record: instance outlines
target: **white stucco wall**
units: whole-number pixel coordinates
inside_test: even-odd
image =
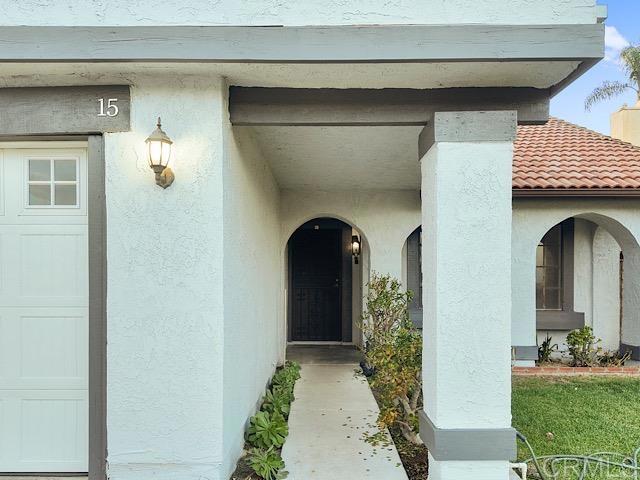
[[[580,219],[575,219],[574,224],[574,311],[585,313],[585,323],[592,326],[593,296],[593,280],[594,276],[593,253],[593,241],[594,235],[597,225],[586,220]]]
[[[325,25],[348,24],[446,24],[451,23],[522,24],[541,24],[596,23],[595,0],[391,0],[355,0],[346,2],[342,0],[301,0],[295,1],[263,0],[259,1],[209,0],[168,0],[161,2],[149,0],[23,0],[19,1],[1,0],[0,5],[0,24],[5,25],[198,25]]]
[[[225,156],[224,169],[224,391],[223,399],[224,440],[223,470],[225,479],[231,474],[243,448],[245,426],[248,419],[255,411],[278,362],[284,340],[281,335],[283,318],[280,283],[281,274],[280,224],[278,215],[279,191],[268,165],[262,157],[249,130],[233,129],[225,117],[224,130],[225,134],[224,145]]]
[[[633,199],[575,199],[553,200],[515,199],[513,203],[512,268],[512,290],[513,294],[512,311],[512,345],[533,345],[536,339],[535,330],[536,321],[535,298],[535,247],[546,231],[554,225],[570,217],[578,217],[576,227],[577,264],[574,273],[576,310],[585,312],[586,323],[593,326],[597,336],[603,339],[603,348],[618,348],[616,337],[635,346],[640,338],[640,298],[638,287],[640,275],[637,240],[640,236],[640,201]],[[618,263],[620,245],[625,255],[625,283],[624,308],[625,316],[622,336],[618,334],[615,326],[619,315],[618,276]],[[562,343],[567,332],[555,332],[556,341]],[[587,229],[587,222],[581,223],[581,218],[599,226]],[[586,277],[591,270],[591,281]],[[591,238],[591,247],[586,246]]]
[[[108,473],[111,480],[221,479],[218,468],[222,462],[223,248],[222,146],[223,84],[215,78],[160,82],[151,79],[135,78],[132,87],[131,132],[105,135],[108,280],[107,285],[107,393]],[[166,190],[159,188],[148,165],[144,140],[154,128],[158,115],[162,116],[164,129],[175,142],[172,166],[176,176],[174,184]]]
[[[594,273],[592,294],[593,302],[592,325],[596,336],[602,340],[601,345],[604,349],[618,350],[620,341],[620,247],[610,233],[602,228],[598,228],[595,233],[593,247],[593,269]]]

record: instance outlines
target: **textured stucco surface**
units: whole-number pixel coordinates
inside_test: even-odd
[[[256,127],[240,127],[253,130],[264,154],[268,159],[279,185],[284,189],[291,190],[302,189],[325,190],[375,189],[382,190],[419,189],[419,165],[417,161],[418,137],[421,127],[357,126],[343,127],[260,126]]]
[[[511,423],[510,410],[511,389],[510,376],[510,322],[511,168],[513,145],[510,141],[444,143],[435,138],[436,142],[421,160],[422,180],[423,256],[423,292],[424,320],[423,371],[425,412],[437,427],[446,429],[463,428],[509,428]],[[430,479],[508,479],[507,462],[459,461],[455,462],[439,461],[430,458]],[[451,128],[461,129],[474,125],[475,113],[463,113],[452,119]],[[505,119],[511,117],[513,132],[515,136],[515,118],[506,112]]]
[[[108,264],[107,307],[107,391],[108,470],[110,479],[204,479],[217,480],[222,457],[223,260],[222,137],[221,123],[223,103],[221,80],[213,79],[159,83],[137,78],[132,90],[131,132],[105,135]],[[175,141],[172,165],[177,178],[166,191],[155,185],[153,174],[148,166],[144,140],[154,128],[158,114],[162,116],[164,129]]]
[[[177,0],[166,0],[162,2],[146,0],[23,0],[17,2],[2,0],[0,4],[1,24],[48,25],[301,25],[416,24],[480,23],[495,24],[596,23],[595,0],[457,0],[351,0],[302,0],[298,1],[266,0],[255,1],[213,0],[192,0],[188,2]]]
[[[538,88],[546,88],[559,82],[577,67],[578,62],[504,62],[500,63],[482,62],[392,64],[309,64],[301,65],[269,64],[169,63],[75,63],[5,63],[0,66],[0,87],[108,84],[128,84],[131,77],[137,75],[170,76],[225,76],[232,85],[301,88],[434,88],[510,86],[530,86]]]
[[[610,199],[573,199],[555,200],[515,199],[513,203],[512,286],[513,293],[512,310],[512,345],[533,345],[536,339],[535,330],[536,321],[535,298],[535,249],[540,239],[552,226],[570,217],[587,220],[599,226],[594,233],[591,260],[593,264],[592,307],[591,320],[613,348],[613,332],[609,328],[614,316],[617,280],[613,280],[615,269],[615,247],[607,236],[597,231],[603,230],[613,237],[625,255],[624,281],[625,289],[623,306],[624,314],[621,338],[623,342],[637,346],[640,341],[640,254],[638,244],[640,236],[640,201],[633,199],[618,200]],[[589,303],[584,301],[588,293],[578,291],[576,296],[582,303],[579,308],[589,308]],[[594,320],[597,311],[599,320]],[[608,325],[603,330],[603,322]]]
[[[223,472],[226,478],[232,473],[243,446],[246,421],[253,413],[278,362],[284,340],[280,334],[283,330],[279,325],[283,322],[280,284],[281,274],[280,224],[278,215],[279,201],[279,190],[268,165],[257,148],[250,131],[231,128],[225,111],[224,130],[224,328],[224,393],[223,398],[224,440]]]
[[[493,427],[509,427],[509,322],[510,287],[509,270],[511,232],[508,228],[510,217],[510,162],[512,148],[509,142],[479,142],[475,143],[437,143],[422,160],[423,180],[423,237],[424,344],[425,410],[438,428]],[[457,351],[456,360],[441,355],[442,351]]]
[[[593,270],[594,274],[592,291],[593,303],[592,323],[595,335],[602,340],[601,346],[606,349],[613,350],[619,348],[620,336],[620,248],[612,235],[603,228],[598,227],[595,232],[593,243]],[[635,282],[640,281],[636,276]]]

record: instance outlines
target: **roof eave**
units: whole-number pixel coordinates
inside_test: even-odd
[[[640,199],[640,188],[564,188],[560,189],[552,188],[539,188],[535,189],[519,188],[512,189],[513,198],[542,198],[547,197],[551,198],[564,197],[577,197],[620,198],[636,197]]]

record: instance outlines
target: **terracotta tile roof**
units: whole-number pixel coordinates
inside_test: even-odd
[[[547,124],[519,126],[514,147],[513,178],[513,189],[521,192],[547,190],[566,190],[568,194],[578,189],[588,189],[595,193],[605,190],[612,193],[640,189],[640,148],[556,118],[551,118]]]

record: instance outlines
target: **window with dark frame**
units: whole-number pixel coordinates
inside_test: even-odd
[[[407,289],[413,292],[413,297],[409,305],[409,315],[412,321],[417,328],[422,328],[423,305],[422,304],[422,287],[421,248],[422,236],[421,227],[418,227],[407,239]]]
[[[536,249],[536,308],[539,310],[562,310],[563,300],[562,269],[563,261],[562,257],[563,251],[563,238],[562,225],[558,224],[548,231],[542,239]]]

